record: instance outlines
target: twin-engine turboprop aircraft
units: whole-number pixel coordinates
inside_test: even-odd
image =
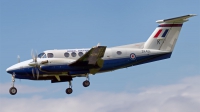
[[[20,62],[10,67],[5,70],[12,75],[12,86],[9,91],[11,95],[15,95],[17,93],[17,89],[14,86],[15,78],[19,79],[40,80],[51,80],[51,83],[64,82],[69,82],[69,88],[65,89],[67,94],[71,94],[73,92],[71,83],[72,79],[76,77],[86,77],[86,79],[83,83],[84,88],[90,86],[89,78],[89,74],[94,74],[111,71],[132,66],[160,60],[170,58],[171,55],[179,35],[181,29],[184,22],[189,21],[187,19],[196,15],[191,14],[183,16],[168,19],[160,20],[156,21],[159,25],[154,31],[146,42],[120,46],[108,48],[105,46],[101,46],[98,44],[97,46],[90,49],[77,49],[55,50],[48,50],[41,53],[37,56],[35,52],[32,51],[32,59],[22,62]]]

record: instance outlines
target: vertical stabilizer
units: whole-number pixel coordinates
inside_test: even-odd
[[[191,17],[196,16],[192,14],[189,15],[187,15],[173,18],[161,20],[155,21],[160,24],[159,25],[154,31],[146,42],[145,41],[144,49],[153,49],[167,51],[173,51],[175,45],[177,40],[183,24],[184,22],[188,21],[188,18]]]

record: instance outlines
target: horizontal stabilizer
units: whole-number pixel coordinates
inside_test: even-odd
[[[189,18],[197,15],[194,14],[188,14],[190,15],[186,15],[178,17],[171,18],[162,20],[158,20],[155,22],[160,23],[182,23],[188,21],[188,17]]]

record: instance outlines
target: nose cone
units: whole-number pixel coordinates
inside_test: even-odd
[[[13,65],[6,69],[6,72],[12,74],[14,74],[12,73],[20,68],[19,64],[14,64],[16,65]]]
[[[26,60],[28,61],[24,61],[13,65],[6,69],[6,72],[12,74],[15,72],[16,73],[23,73],[21,72],[25,73],[23,71],[23,67],[28,67],[30,66],[28,64],[33,61],[31,60]]]
[[[12,70],[13,70],[12,66],[6,69],[7,74],[8,73],[11,73],[12,75]]]

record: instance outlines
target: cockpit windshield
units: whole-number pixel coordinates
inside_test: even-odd
[[[44,53],[40,53],[38,56],[38,58],[46,58],[46,54]]]

